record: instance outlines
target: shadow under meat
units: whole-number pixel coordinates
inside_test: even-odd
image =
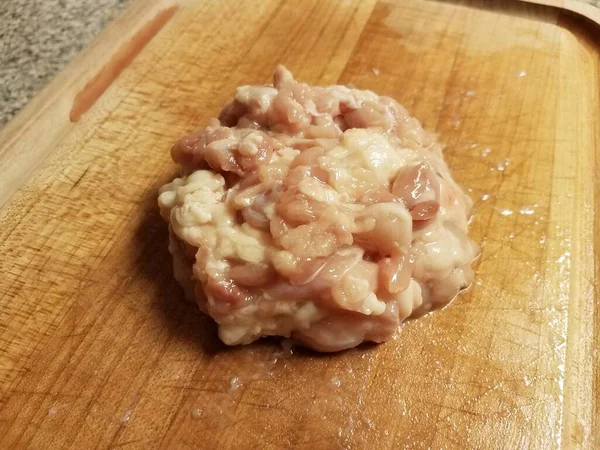
[[[138,272],[154,289],[147,291],[154,295],[153,308],[176,337],[191,342],[201,353],[211,355],[229,353],[256,351],[267,354],[280,351],[282,338],[276,337],[263,338],[251,344],[233,347],[225,345],[219,338],[217,325],[210,317],[202,312],[197,304],[186,299],[183,289],[174,278],[172,256],[168,250],[169,240],[168,225],[160,215],[157,203],[158,188],[169,181],[165,180],[149,188],[140,204],[142,220],[135,233],[136,245],[140,250],[140,259],[136,265]],[[175,173],[169,180],[174,178]]]
[[[201,352],[210,354],[224,350],[226,346],[218,338],[216,325],[211,318],[200,311],[197,303],[186,300],[183,290],[174,277],[172,259],[168,249],[169,238],[168,225],[160,215],[157,203],[158,189],[163,183],[159,183],[148,190],[140,204],[142,220],[135,234],[136,246],[141,249],[141,256],[136,266],[140,276],[156,288],[147,291],[154,296],[153,303],[153,308],[164,321],[172,333],[179,338],[192,342]]]

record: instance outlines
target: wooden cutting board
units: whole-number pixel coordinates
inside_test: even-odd
[[[136,2],[0,135],[0,441],[0,448],[253,449],[600,448],[600,412],[598,272],[600,265],[600,186],[595,179],[600,170],[600,32],[593,22],[556,8],[505,1],[333,0],[180,1]],[[470,235],[483,246],[474,287],[443,310],[405,324],[397,340],[331,355],[285,350],[273,339],[242,348],[225,348],[216,338],[214,325],[188,302],[172,277],[166,226],[157,214],[156,189],[176,172],[167,150],[177,138],[204,125],[240,84],[266,82],[277,62],[286,64],[300,80],[316,84],[348,83],[396,98],[447,144],[445,156],[455,176],[476,201]]]

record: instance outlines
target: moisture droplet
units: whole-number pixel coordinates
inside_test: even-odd
[[[499,211],[502,216],[511,216],[513,213],[513,211],[509,209],[503,209]]]
[[[409,412],[407,407],[406,402],[402,401],[401,402],[402,407],[401,414],[403,416],[409,415],[408,414]]]
[[[341,381],[339,379],[335,378],[331,380],[331,384],[335,387],[337,388],[341,386]]]
[[[567,251],[555,261],[561,264],[565,263],[565,262],[569,261],[570,256],[570,252],[568,251]]]
[[[466,91],[465,94],[467,97],[472,97],[476,95],[477,91],[473,89],[470,89]]]
[[[121,418],[121,422],[123,423],[127,423],[130,419],[132,414],[132,411],[131,410],[126,410]]]
[[[372,68],[372,72],[377,76],[380,74],[380,70],[377,68]]]
[[[528,73],[524,70],[520,70],[517,74],[518,77],[521,78],[526,76],[527,74]]]
[[[486,157],[491,153],[491,149],[490,147],[486,147],[482,149],[481,154],[482,157]]]
[[[519,211],[520,214],[525,215],[530,215],[534,214],[535,210],[531,207],[522,207]]]
[[[482,194],[481,200],[483,201],[487,201],[490,197],[490,195],[488,194],[484,194],[483,196]]]
[[[193,408],[191,411],[191,415],[193,419],[200,419],[203,413],[203,410],[200,408]]]
[[[230,391],[234,391],[238,389],[243,386],[243,384],[238,377],[233,377],[230,381]]]
[[[496,168],[499,171],[505,171],[509,164],[510,164],[510,160],[508,159],[502,160],[504,161],[499,162]]]

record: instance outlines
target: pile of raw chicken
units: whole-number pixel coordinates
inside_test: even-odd
[[[159,200],[162,215],[170,224],[170,251],[174,258],[175,276],[191,298],[219,324],[219,336],[227,345],[245,344],[267,335],[289,336],[297,343],[321,351],[336,351],[353,347],[364,341],[382,342],[392,338],[402,321],[447,303],[473,280],[472,264],[478,249],[466,235],[471,202],[453,180],[444,161],[440,144],[395,100],[370,92],[340,86],[314,87],[295,81],[288,70],[280,66],[275,70],[273,86],[239,86],[233,99],[203,131],[193,133],[177,142],[172,149],[172,159],[181,166],[182,176],[161,188]]]

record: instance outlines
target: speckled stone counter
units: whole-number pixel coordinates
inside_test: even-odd
[[[72,59],[74,55],[89,43],[123,8],[128,0],[0,0],[0,128],[7,122]]]

